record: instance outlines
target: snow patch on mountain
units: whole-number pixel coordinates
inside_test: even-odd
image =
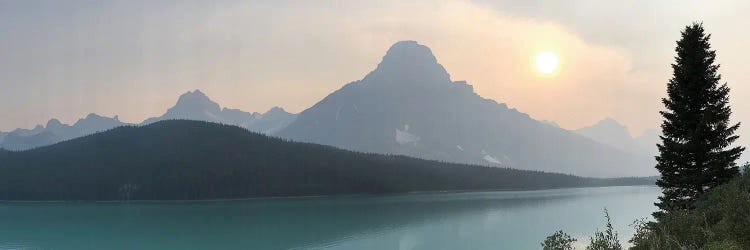
[[[491,155],[484,150],[482,150],[481,153],[483,155],[482,158],[484,161],[495,164],[502,165],[506,165],[510,164],[510,160],[508,156],[507,155],[503,155],[503,159],[501,160],[492,155]]]
[[[420,137],[415,135],[408,132],[409,128],[409,124],[405,125],[404,126],[404,130],[396,129],[395,139],[398,144],[402,145],[412,143],[415,145],[420,139]]]
[[[492,156],[487,154],[488,155],[484,155],[483,159],[488,162],[496,164],[502,164],[501,162]]]

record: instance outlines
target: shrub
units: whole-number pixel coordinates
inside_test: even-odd
[[[606,221],[605,231],[600,231],[597,229],[593,237],[590,238],[590,243],[585,250],[622,250],[622,246],[621,246],[618,238],[618,234],[614,230],[611,223],[611,219],[606,208],[604,209]]]
[[[665,215],[656,222],[644,222],[636,223],[636,233],[630,241],[634,245],[632,249],[638,250],[663,249],[750,249],[750,172],[745,172],[742,176],[736,178],[724,185],[718,186],[698,200],[694,209],[678,211]]]
[[[573,246],[572,245],[576,240],[569,235],[565,233],[561,230],[560,230],[549,236],[541,244],[543,250],[572,250]]]

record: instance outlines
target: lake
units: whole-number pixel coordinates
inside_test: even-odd
[[[624,244],[634,231],[629,225],[637,218],[649,218],[660,190],[654,186],[581,188],[533,191],[445,193],[276,199],[263,199],[239,201],[103,203],[0,203],[0,249],[539,249],[541,240],[560,228],[579,239],[579,243],[587,242],[596,228],[602,228],[605,222],[603,208],[607,208]]]

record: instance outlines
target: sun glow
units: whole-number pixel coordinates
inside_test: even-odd
[[[556,71],[558,67],[558,63],[559,61],[558,57],[554,53],[549,51],[545,51],[540,53],[536,55],[535,60],[536,67],[537,71],[545,75],[550,74]]]

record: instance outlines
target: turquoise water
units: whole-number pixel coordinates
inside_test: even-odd
[[[0,249],[539,249],[539,241],[560,228],[579,239],[580,243],[588,241],[587,237],[604,224],[603,208],[607,207],[624,243],[634,231],[628,225],[638,218],[650,217],[655,208],[653,204],[660,191],[655,186],[587,188],[513,192],[485,192],[346,197],[333,197],[211,202],[106,203],[0,203]]]

